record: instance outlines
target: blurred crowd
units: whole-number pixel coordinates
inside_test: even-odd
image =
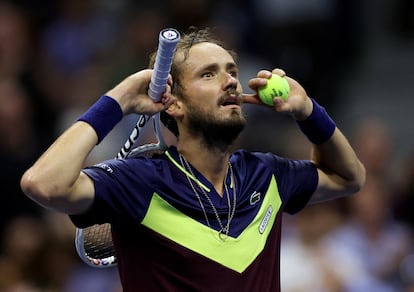
[[[261,69],[282,68],[303,84],[307,91],[329,110],[335,106],[342,78],[358,63],[364,34],[364,11],[357,0],[241,0],[237,2],[226,0],[158,0],[146,1],[74,0],[8,1],[0,0],[0,174],[2,190],[0,196],[0,291],[9,292],[66,291],[121,292],[116,269],[92,269],[80,261],[74,247],[74,227],[66,216],[41,208],[27,198],[20,190],[19,181],[22,174],[58,135],[63,131],[104,92],[128,75],[147,66],[148,55],[156,49],[159,30],[171,26],[184,32],[189,26],[213,27],[228,46],[238,52],[242,84],[248,92],[247,81]],[[414,292],[414,150],[398,166],[400,176],[390,172],[395,153],[392,129],[381,117],[368,117],[347,135],[367,169],[367,185],[355,196],[309,207],[296,216],[286,216],[281,256],[282,292],[329,291],[397,291]],[[252,150],[270,151],[293,158],[307,158],[310,145],[300,134],[292,121],[256,107],[246,106],[249,123],[239,142],[240,146]],[[132,116],[123,120],[107,138],[90,154],[90,164],[115,156],[133,127],[136,118]],[[414,38],[414,6],[410,0],[397,0],[390,29],[401,39]]]

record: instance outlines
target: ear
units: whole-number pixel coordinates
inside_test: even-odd
[[[182,112],[183,106],[182,108],[182,103],[180,100],[176,100],[175,102],[168,107],[169,108],[165,110],[165,112],[176,119],[182,117],[183,115],[183,110]]]

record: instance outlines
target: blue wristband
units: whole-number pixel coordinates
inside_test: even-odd
[[[77,121],[83,121],[87,123],[93,127],[98,137],[98,141],[97,144],[99,144],[108,133],[121,121],[123,117],[123,113],[121,108],[119,104],[112,98],[105,95],[100,97],[100,99],[87,110],[83,115],[79,117]]]
[[[320,106],[314,99],[311,99],[313,103],[313,109],[311,115],[306,119],[302,121],[297,121],[298,126],[308,139],[314,144],[318,145],[323,143],[330,139],[334,132],[336,127],[335,123],[327,113],[324,107]]]

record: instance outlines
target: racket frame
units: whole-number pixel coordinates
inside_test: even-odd
[[[129,137],[117,155],[115,159],[121,159],[137,157],[153,151],[164,151],[167,147],[164,139],[162,133],[160,117],[160,113],[151,116],[147,115],[139,115],[138,120]],[[153,73],[149,86],[148,94],[153,101],[159,102],[167,84],[169,73],[171,67],[176,45],[180,39],[180,35],[178,31],[172,28],[168,28],[161,31],[159,35],[159,46],[157,52]],[[84,228],[76,228],[75,237],[75,244],[76,250],[81,260],[90,266],[94,267],[103,268],[112,267],[117,265],[117,260],[115,250],[112,242],[113,254],[102,258],[92,258],[85,249],[85,229],[100,228],[105,228],[110,231],[110,223],[103,224],[97,224]],[[145,127],[150,119],[152,120],[157,143],[151,143],[138,146],[134,148],[134,145],[138,139],[141,129]]]

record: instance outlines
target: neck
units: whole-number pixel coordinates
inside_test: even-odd
[[[213,184],[218,194],[223,195],[224,191],[223,184],[227,171],[230,154],[230,150],[224,151],[221,149],[207,147],[200,143],[196,143],[195,141],[187,139],[185,143],[178,143],[177,148],[178,150],[190,164],[194,167],[207,179]]]

